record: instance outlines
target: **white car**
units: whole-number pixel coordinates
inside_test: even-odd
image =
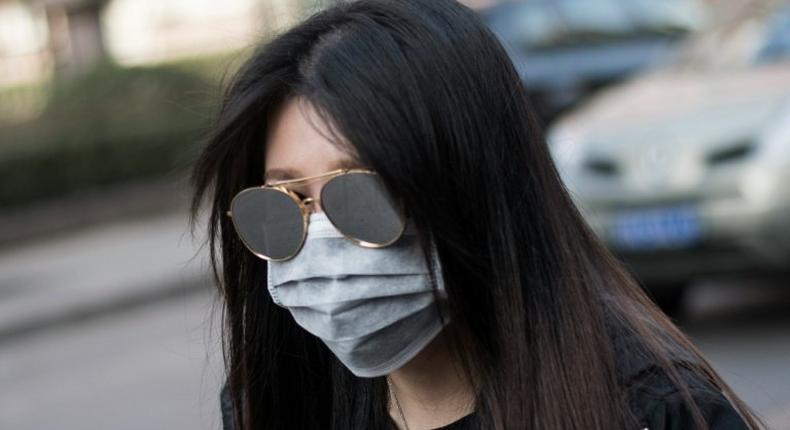
[[[727,21],[691,38],[668,64],[600,93],[558,121],[548,130],[548,140],[556,163],[567,186],[594,230],[635,273],[662,305],[674,312],[689,281],[702,275],[763,272],[785,277],[790,271],[790,5],[787,1],[753,4],[736,19]]]

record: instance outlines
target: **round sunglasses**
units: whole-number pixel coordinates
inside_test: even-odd
[[[306,238],[311,205],[318,201],[328,219],[343,236],[363,247],[378,248],[393,244],[405,231],[405,215],[401,205],[397,205],[386,190],[378,174],[367,168],[344,168],[309,177],[276,181],[244,189],[235,195],[226,214],[231,217],[234,228],[246,247],[257,256],[268,261],[283,261],[292,258],[299,252]],[[330,178],[321,188],[319,198],[306,197],[285,186],[305,183],[324,178]]]

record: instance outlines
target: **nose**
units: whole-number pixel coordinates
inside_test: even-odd
[[[313,213],[318,213],[323,211],[321,205],[320,197],[323,186],[326,181],[322,180],[320,181],[316,181],[310,184],[304,188],[303,193],[304,198],[303,203],[307,206],[308,210],[308,214]]]

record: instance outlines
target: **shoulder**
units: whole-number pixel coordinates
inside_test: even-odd
[[[610,327],[617,371],[619,381],[625,389],[630,408],[641,422],[640,429],[661,430],[695,429],[694,406],[688,403],[680,388],[674,384],[667,373],[657,362],[654,355],[645,348],[637,335],[630,330],[614,329]],[[688,388],[692,399],[710,430],[750,430],[749,426],[727,396],[699,370],[701,358],[670,338],[664,340],[670,353],[672,365]]]
[[[642,427],[651,430],[661,430],[690,429],[694,428],[692,408],[687,402],[680,389],[671,382],[668,375],[657,366],[653,365],[644,368],[628,382],[629,401],[633,410],[642,421]],[[732,404],[721,391],[699,374],[682,366],[677,367],[682,378],[688,385],[691,396],[698,407],[704,419],[711,430],[748,430],[749,427]]]

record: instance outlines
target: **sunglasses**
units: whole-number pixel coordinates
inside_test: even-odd
[[[405,231],[405,215],[401,205],[397,205],[386,190],[378,174],[367,168],[344,168],[309,177],[269,182],[263,185],[244,189],[235,195],[226,214],[231,217],[234,228],[246,247],[257,256],[268,261],[283,261],[294,257],[302,247],[307,233],[310,211],[309,206],[320,201],[322,210],[333,225],[344,237],[363,247],[378,248],[393,244]],[[319,199],[307,198],[285,186],[302,184],[323,178],[330,178],[321,188]]]

